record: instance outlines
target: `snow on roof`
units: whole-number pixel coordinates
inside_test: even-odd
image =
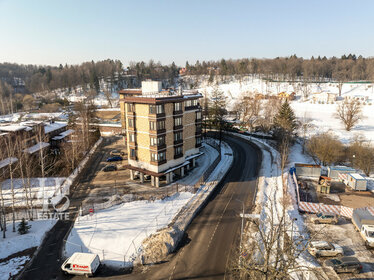
[[[4,167],[9,165],[10,164],[14,163],[18,161],[18,159],[14,157],[9,157],[11,158],[7,158],[1,161],[0,162],[0,169]]]
[[[40,150],[41,149],[48,147],[51,144],[43,142],[40,142],[36,144],[35,145],[30,147],[30,148],[25,149],[24,151],[29,153],[32,154]]]
[[[67,123],[61,122],[54,122],[56,123],[46,124],[45,127],[45,132],[46,134],[59,129],[67,126]]]
[[[327,247],[329,246],[329,243],[326,241],[311,241],[310,244],[311,242],[312,246],[316,248]]]
[[[27,126],[19,125],[8,125],[4,126],[0,126],[0,131],[13,132],[23,130],[27,128]]]
[[[60,140],[71,134],[75,132],[76,131],[72,129],[68,129],[70,130],[67,130],[63,132],[57,136],[53,137],[52,140]]]
[[[363,176],[357,173],[350,173],[349,175],[353,178],[357,180],[366,180]]]

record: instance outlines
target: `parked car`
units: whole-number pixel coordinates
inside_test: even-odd
[[[126,154],[124,152],[117,150],[112,150],[110,153],[111,156],[123,156]]]
[[[64,272],[65,274],[82,275],[86,276],[87,277],[92,276],[96,273],[100,266],[100,260],[98,255],[97,254],[87,253],[80,253],[76,252],[62,264],[61,268]]]
[[[340,257],[344,255],[344,251],[342,247],[336,244],[331,243],[326,241],[311,241],[308,246],[308,250],[310,254],[316,257],[325,257],[330,256],[328,257],[333,257],[337,256]]]
[[[362,270],[362,265],[357,258],[353,257],[343,257],[341,258],[336,258],[327,260],[323,263],[327,266],[332,267],[335,271],[337,273],[360,273]]]
[[[117,170],[117,166],[115,165],[106,165],[103,169],[102,167],[102,171],[106,172],[115,171]]]
[[[338,218],[336,214],[332,213],[316,213],[312,218],[312,222],[313,222],[316,224],[337,224],[338,222]]]
[[[108,162],[121,161],[124,159],[120,156],[115,156],[107,158],[107,160],[106,161]]]

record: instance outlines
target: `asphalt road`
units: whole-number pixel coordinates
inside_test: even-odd
[[[234,154],[234,160],[233,167],[210,200],[193,221],[187,230],[186,235],[179,250],[169,256],[167,260],[160,264],[135,269],[130,275],[104,276],[98,275],[95,279],[189,279],[229,279],[229,271],[240,243],[240,237],[241,219],[239,215],[245,202],[245,213],[251,212],[257,188],[257,177],[261,159],[259,151],[246,141],[231,137],[224,140],[232,147]],[[83,277],[75,277],[72,279],[83,279]]]

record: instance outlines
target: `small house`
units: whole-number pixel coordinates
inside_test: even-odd
[[[342,166],[335,166],[331,167],[328,167],[328,177],[333,178],[331,179],[338,180],[339,178],[339,174],[343,174],[354,173],[356,172],[356,170],[350,167]]]
[[[348,186],[355,190],[367,191],[367,180],[361,175],[357,173],[349,173],[347,176]]]
[[[296,163],[295,166],[296,170],[296,174],[297,176],[312,177],[317,177],[319,178],[321,174],[321,166],[319,165],[306,164]]]

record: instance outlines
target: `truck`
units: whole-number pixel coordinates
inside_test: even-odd
[[[374,216],[365,208],[361,208],[353,210],[352,221],[353,224],[364,240],[365,241],[365,245],[369,248],[374,248]]]
[[[98,255],[97,254],[87,253],[81,253],[76,252],[72,256],[65,260],[61,267],[62,271],[66,274],[81,275],[83,275],[87,277],[92,276],[97,272],[100,266],[100,260]]]

